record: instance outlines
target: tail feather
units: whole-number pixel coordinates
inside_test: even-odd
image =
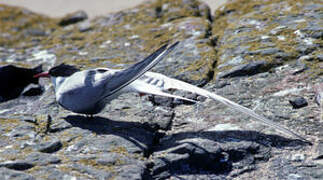
[[[150,77],[159,79],[164,81],[165,85],[164,86],[165,89],[176,89],[191,92],[202,96],[207,97],[220,102],[228,106],[229,107],[239,111],[252,117],[256,120],[262,123],[279,130],[280,131],[288,135],[290,135],[298,138],[304,141],[309,142],[308,140],[286,128],[285,128],[278,124],[256,113],[252,110],[238,104],[230,100],[201,88],[195,86],[182,81],[171,78],[168,77],[161,74],[151,72],[147,72],[145,76],[150,76]]]

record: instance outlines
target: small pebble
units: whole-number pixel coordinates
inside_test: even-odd
[[[301,97],[296,97],[298,98],[295,98],[289,101],[291,105],[292,105],[294,109],[298,109],[304,107],[308,105],[308,103],[305,98]]]

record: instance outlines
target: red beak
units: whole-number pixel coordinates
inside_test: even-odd
[[[47,72],[41,72],[43,73],[39,73],[33,76],[35,78],[46,77],[50,77],[49,73]]]

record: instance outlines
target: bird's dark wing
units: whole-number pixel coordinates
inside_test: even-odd
[[[139,62],[124,70],[109,74],[104,81],[106,81],[105,85],[106,89],[106,94],[105,92],[104,97],[106,97],[111,96],[140,77],[146,72],[150,70],[152,68],[159,62],[175,48],[179,43],[178,40],[177,42],[173,44],[168,48],[167,49],[167,44],[161,47],[143,60]]]

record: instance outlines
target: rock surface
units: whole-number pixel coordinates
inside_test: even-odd
[[[131,93],[123,95],[110,103],[103,112],[91,119],[64,110],[55,101],[53,88],[49,81],[41,79],[41,84],[44,91],[41,95],[23,96],[0,104],[0,179],[203,179],[323,179],[322,149],[323,128],[321,90],[323,85],[322,70],[322,3],[318,0],[287,0],[283,1],[237,0],[230,1],[212,15],[207,5],[195,0],[152,0],[133,8],[84,22],[60,27],[59,23],[63,19],[51,19],[24,9],[0,5],[0,65],[14,64],[30,68],[42,63],[45,69],[62,62],[73,64],[83,69],[100,66],[114,68],[124,68],[138,61],[163,44],[170,41],[181,40],[180,46],[152,70],[199,86],[223,96],[249,108],[301,134],[313,143],[312,146],[300,141],[283,135],[271,128],[266,127],[241,114],[218,103],[192,94],[176,91],[173,93],[202,101],[197,104],[187,104],[173,99],[149,96],[143,97]],[[289,102],[296,97],[302,97],[307,100],[307,106],[295,110]]]

